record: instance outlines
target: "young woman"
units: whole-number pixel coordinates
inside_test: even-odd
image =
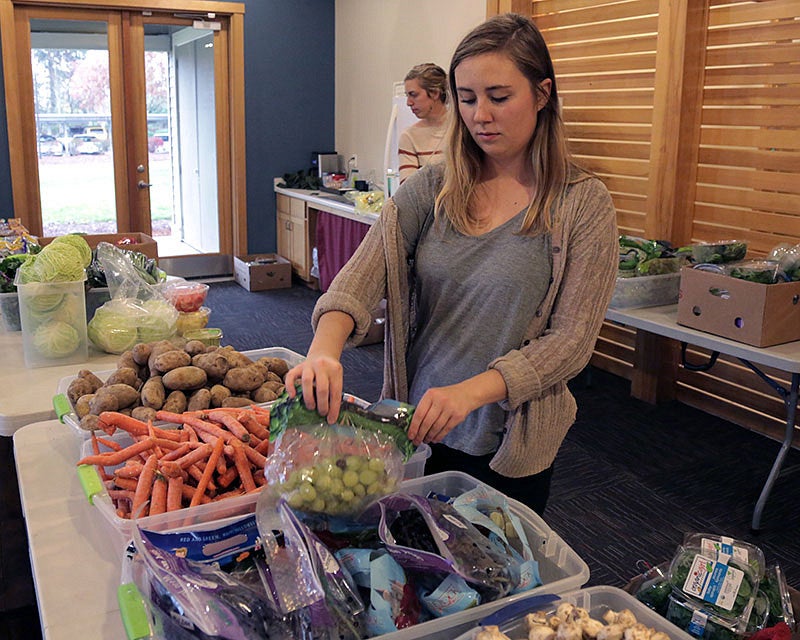
[[[422,168],[402,185],[351,259],[318,302],[311,319],[317,329],[305,362],[290,371],[285,383],[292,393],[295,380],[301,381],[306,404],[334,422],[339,411],[344,377],[340,357],[345,344],[357,344],[370,326],[370,312],[384,296],[388,300],[383,395],[417,405],[408,435],[416,443],[430,443],[434,451],[425,472],[459,468],[542,513],[548,498],[554,458],[576,415],[576,405],[566,383],[588,364],[614,285],[618,256],[615,210],[604,184],[570,162],[550,54],[531,19],[511,13],[489,19],[466,36],[454,53],[449,72],[450,92],[457,104],[450,125],[445,164]]]
[[[444,137],[446,128],[447,100],[447,83],[445,71],[433,63],[426,63],[414,66],[407,74],[404,80],[407,104],[419,121],[402,132],[398,140],[399,174],[401,183],[421,167],[443,161],[444,155]]]

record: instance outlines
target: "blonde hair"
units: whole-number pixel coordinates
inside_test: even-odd
[[[432,98],[431,92],[434,91],[438,92],[438,99],[443,103],[447,103],[447,76],[445,70],[433,63],[425,63],[414,66],[406,75],[403,81],[413,80],[417,80],[421,88],[426,91],[427,95]]]
[[[518,14],[508,13],[491,18],[471,31],[460,43],[453,54],[449,71],[449,83],[451,95],[456,96],[455,71],[465,59],[488,53],[504,53],[528,80],[535,96],[547,100],[538,113],[537,123],[529,144],[531,166],[536,180],[535,193],[522,222],[520,234],[533,235],[552,227],[551,208],[562,199],[568,183],[571,164],[563,122],[560,113],[557,88],[552,62],[544,39],[531,19]],[[435,210],[438,217],[442,210],[454,228],[464,233],[471,228],[470,205],[475,195],[475,189],[480,179],[482,153],[456,109],[451,108],[443,187],[436,199]],[[551,81],[549,96],[539,86],[545,78]]]

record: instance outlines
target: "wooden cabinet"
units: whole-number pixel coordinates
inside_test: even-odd
[[[312,251],[314,244],[314,210],[308,208],[305,201],[280,194],[276,194],[277,202],[277,249],[279,254],[291,262],[295,274],[304,281],[311,283],[317,280],[311,276],[312,258]]]

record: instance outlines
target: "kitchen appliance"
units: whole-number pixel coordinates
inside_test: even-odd
[[[326,152],[312,152],[311,157],[311,172],[320,177],[327,173],[338,173],[342,172],[342,156],[333,151]]]
[[[390,117],[386,135],[383,172],[384,180],[384,192],[387,197],[393,195],[393,191],[389,191],[392,184],[398,183],[399,168],[398,149],[398,142],[400,133],[418,121],[416,117],[406,103],[405,87],[404,82],[394,82],[393,89]]]

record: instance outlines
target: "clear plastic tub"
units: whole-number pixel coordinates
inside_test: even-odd
[[[85,362],[88,358],[88,344],[85,301],[85,274],[83,279],[70,282],[48,282],[16,283],[19,297],[19,307],[23,341],[24,360],[27,367],[32,368],[70,364]]]
[[[701,533],[689,533],[684,536],[684,546],[693,547],[699,547],[703,552],[711,554],[722,553],[736,558],[742,562],[750,565],[759,579],[763,578],[765,570],[765,557],[763,552],[759,547],[748,542],[717,534]]]
[[[209,289],[209,285],[201,282],[181,281],[174,281],[163,286],[162,291],[165,298],[173,304],[178,311],[183,312],[192,312],[197,311],[204,305]]]
[[[208,325],[211,308],[203,306],[196,310],[189,312],[179,312],[176,325],[178,335],[184,336],[186,333],[202,329]]]
[[[0,325],[6,331],[10,332],[21,331],[21,326],[19,306],[19,300],[17,292],[11,292],[7,293],[0,293]]]
[[[608,611],[619,611],[625,609],[631,611],[639,622],[657,631],[665,633],[673,640],[690,640],[691,636],[645,606],[625,591],[613,586],[595,586],[562,594],[558,600],[548,605],[542,605],[533,601],[530,607],[525,607],[525,599],[515,603],[513,610],[506,612],[510,619],[503,621],[503,610],[499,611],[485,624],[495,624],[512,640],[527,640],[528,636],[527,625],[524,618],[526,614],[541,611],[553,611],[564,601],[587,610],[591,618],[602,621],[602,616]],[[441,636],[458,640],[474,640],[480,630],[476,622],[472,624],[473,628],[465,631],[457,636],[451,635]]]
[[[673,304],[677,303],[680,285],[680,272],[658,275],[617,278],[614,292],[610,304],[610,308],[640,308]]]
[[[580,588],[589,578],[589,569],[585,562],[530,508],[512,499],[508,499],[510,510],[521,519],[523,528],[538,565],[543,584],[533,589],[453,614],[419,624],[402,630],[379,636],[382,640],[406,640],[426,638],[453,638],[475,626],[477,621],[505,606],[535,595],[566,593]],[[484,484],[465,473],[453,471],[439,473],[405,481],[399,486],[399,491],[424,495],[430,492],[451,496],[457,496]]]
[[[91,437],[91,432],[81,428],[79,419],[67,398],[67,389],[76,376],[66,376],[59,381],[53,403],[57,407],[56,412],[61,422],[69,426],[77,436],[83,439]],[[304,360],[304,356],[287,348],[279,347],[270,347],[240,352],[255,361],[262,357],[275,357],[285,359],[291,368]],[[106,380],[115,370],[103,370],[105,371],[93,372],[102,380]],[[272,406],[274,402],[261,404],[266,407]],[[64,407],[63,411],[59,407]]]

